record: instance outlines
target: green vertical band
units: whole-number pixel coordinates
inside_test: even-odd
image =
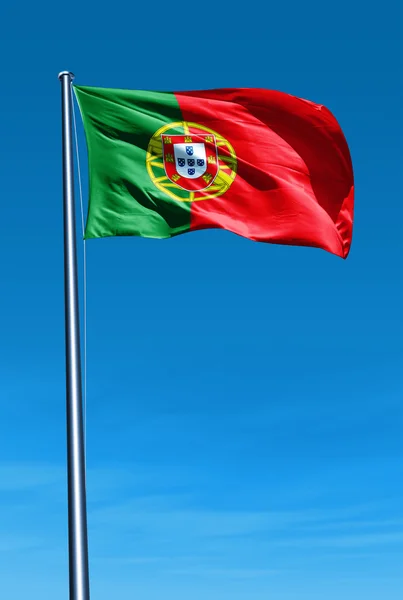
[[[147,150],[150,140],[157,130],[167,124],[180,121],[182,116],[175,94],[162,92],[135,91],[78,86],[73,86],[81,111],[88,145],[90,194],[85,239],[91,238],[124,235],[133,235],[156,238],[166,238],[190,230],[190,203],[177,201],[156,187],[148,174],[146,164]]]

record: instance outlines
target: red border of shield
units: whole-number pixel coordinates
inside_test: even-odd
[[[176,135],[162,134],[163,157],[163,161],[166,174],[171,182],[188,191],[192,192],[201,191],[208,188],[213,182],[218,173],[219,167],[216,140],[214,134],[195,134],[191,133],[186,135]],[[180,143],[204,143],[206,151],[207,167],[206,172],[200,177],[193,179],[189,179],[180,175],[176,170],[174,148],[174,144]]]

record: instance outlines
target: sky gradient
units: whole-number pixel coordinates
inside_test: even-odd
[[[87,431],[88,497],[92,598],[128,600],[399,600],[403,590],[402,297],[402,165],[401,16],[397,1],[372,8],[360,2],[270,5],[262,2],[207,6],[192,4],[79,3],[73,0],[67,13],[53,3],[14,4],[0,8],[2,68],[1,121],[2,206],[0,332],[0,596],[11,600],[68,598],[65,420],[60,91],[57,72],[72,69],[78,84],[139,89],[174,90],[239,86],[277,89],[326,105],[340,122],[350,147],[356,182],[356,214],[352,248],[347,262],[316,249],[257,244],[223,231],[203,231],[165,241],[127,238],[88,240],[88,386]],[[85,139],[79,122],[79,139],[85,203],[87,179]],[[82,247],[79,243],[79,264],[82,277]]]

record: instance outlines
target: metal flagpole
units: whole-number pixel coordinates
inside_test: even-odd
[[[64,269],[65,291],[66,379],[67,442],[68,480],[68,519],[69,541],[69,572],[70,600],[90,600],[89,581],[86,501],[85,464],[80,346],[80,333],[78,299],[76,244],[73,158],[72,145],[72,122],[71,83],[74,78],[72,73],[64,71],[59,74],[62,88],[62,121],[64,220]]]

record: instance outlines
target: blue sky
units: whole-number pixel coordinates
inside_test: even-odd
[[[387,1],[373,8],[361,2],[315,3],[204,5],[197,3],[79,3],[73,0],[65,11],[58,3],[9,4],[0,9],[2,26],[1,163],[2,180],[0,401],[0,591],[7,600],[67,598],[62,216],[59,70],[72,69],[79,84],[142,89],[185,89],[245,86],[279,89],[329,106],[341,123],[351,149],[356,179],[356,217],[352,251],[346,262],[319,250],[257,244],[222,231],[204,231],[166,241],[125,238],[88,241],[88,493],[92,598],[99,600],[207,600],[398,600],[403,590],[402,306],[401,115],[402,93],[398,3]],[[81,159],[86,174],[84,139],[80,128]]]

